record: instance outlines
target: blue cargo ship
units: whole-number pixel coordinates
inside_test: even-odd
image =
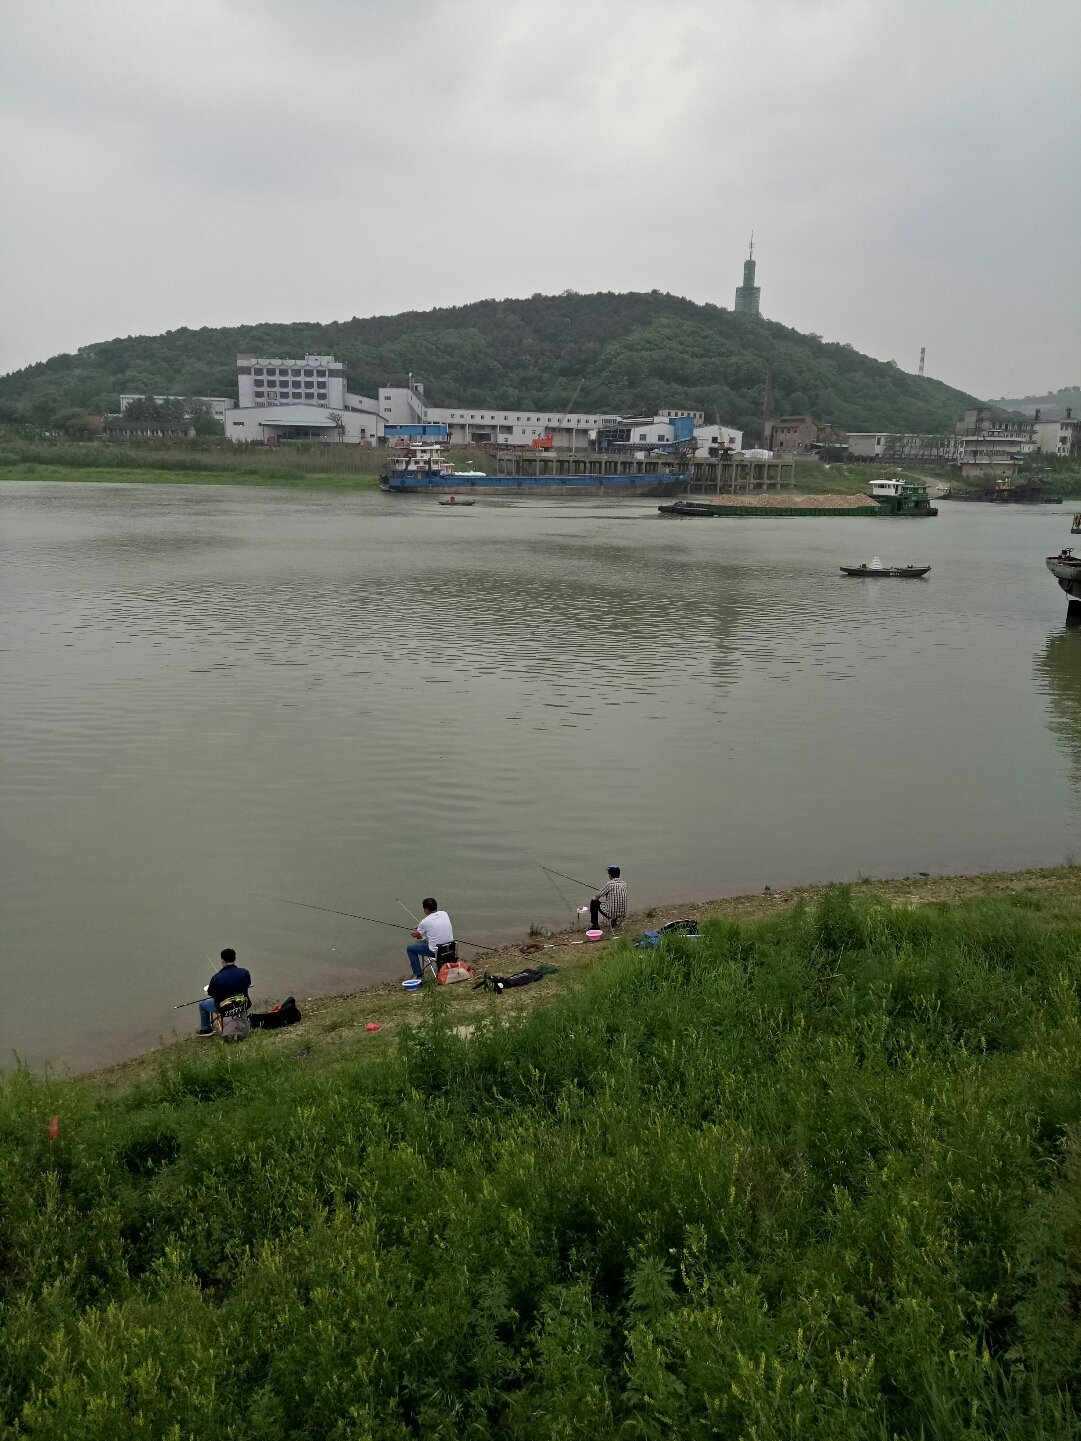
[[[646,498],[667,497],[676,494],[688,484],[689,474],[663,470],[647,473],[604,474],[600,472],[527,474],[488,474],[476,471],[458,471],[448,462],[442,446],[430,444],[410,445],[407,453],[395,457],[380,483],[381,489],[391,493],[440,495],[495,496]]]

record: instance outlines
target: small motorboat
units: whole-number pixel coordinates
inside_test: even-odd
[[[1060,587],[1069,597],[1072,609],[1076,609],[1081,600],[1081,557],[1074,555],[1071,547],[1064,547],[1058,555],[1047,557],[1045,562],[1049,571],[1056,579]]]
[[[920,578],[928,574],[932,566],[916,566],[890,567],[884,566],[878,556],[874,556],[871,562],[852,567],[841,565],[840,570],[848,576],[894,578]]]
[[[452,506],[456,507],[467,506],[472,506],[476,503],[474,499],[460,499],[453,495],[447,498],[439,500],[438,504],[442,506]]]

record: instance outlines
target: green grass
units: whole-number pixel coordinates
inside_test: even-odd
[[[325,489],[348,491],[372,490],[378,488],[378,475],[374,473],[297,471],[281,465],[254,465],[247,468],[216,469],[132,467],[89,467],[18,463],[6,466],[0,459],[0,480],[19,481],[31,480],[90,483],[219,485]]]
[[[593,1437],[1064,1437],[1079,1434],[1081,1367],[1081,1009],[1077,903],[1038,890],[911,908],[840,890],[766,921],[709,920],[704,939],[645,952],[618,945],[549,1003],[509,1020],[504,998],[477,1001],[470,1036],[454,1029],[454,992],[416,997],[418,1022],[372,1053],[361,1039],[312,1054],[299,1027],[284,1044],[183,1050],[126,1093],[17,1073],[0,1085],[0,1385],[6,1436],[102,1438]],[[49,1115],[60,1115],[60,1140],[46,1138]]]

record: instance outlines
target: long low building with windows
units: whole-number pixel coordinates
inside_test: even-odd
[[[375,399],[349,392],[343,365],[330,355],[310,354],[298,359],[238,355],[238,405],[224,415],[226,434],[234,441],[260,443],[317,439],[340,443],[401,444],[418,435],[435,436],[454,446],[546,446],[574,451],[599,448],[655,449],[694,441],[701,456],[741,448],[742,433],[727,427],[705,426],[702,412],[667,410],[655,416],[628,419],[596,412],[561,412],[541,408],[519,411],[491,405],[440,407],[429,404],[422,385],[410,376],[407,385],[381,387]]]

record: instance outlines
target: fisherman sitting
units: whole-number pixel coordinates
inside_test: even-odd
[[[590,900],[590,922],[593,929],[598,928],[600,917],[604,917],[610,924],[612,930],[617,930],[628,913],[627,884],[620,879],[620,867],[610,865],[607,869],[608,880],[597,895]]]
[[[448,914],[439,908],[435,898],[427,897],[422,901],[423,916],[411,933],[418,943],[406,947],[413,976],[418,979],[423,979],[424,965],[435,959],[455,959],[453,927]]]
[[[249,971],[237,964],[235,950],[226,947],[219,955],[223,965],[214,975],[206,988],[207,998],[199,1002],[201,1026],[196,1035],[205,1038],[215,1035],[214,1020],[219,1019],[222,1038],[228,1040],[244,1039],[250,1032],[248,1013],[251,1007],[249,992],[252,983]]]

